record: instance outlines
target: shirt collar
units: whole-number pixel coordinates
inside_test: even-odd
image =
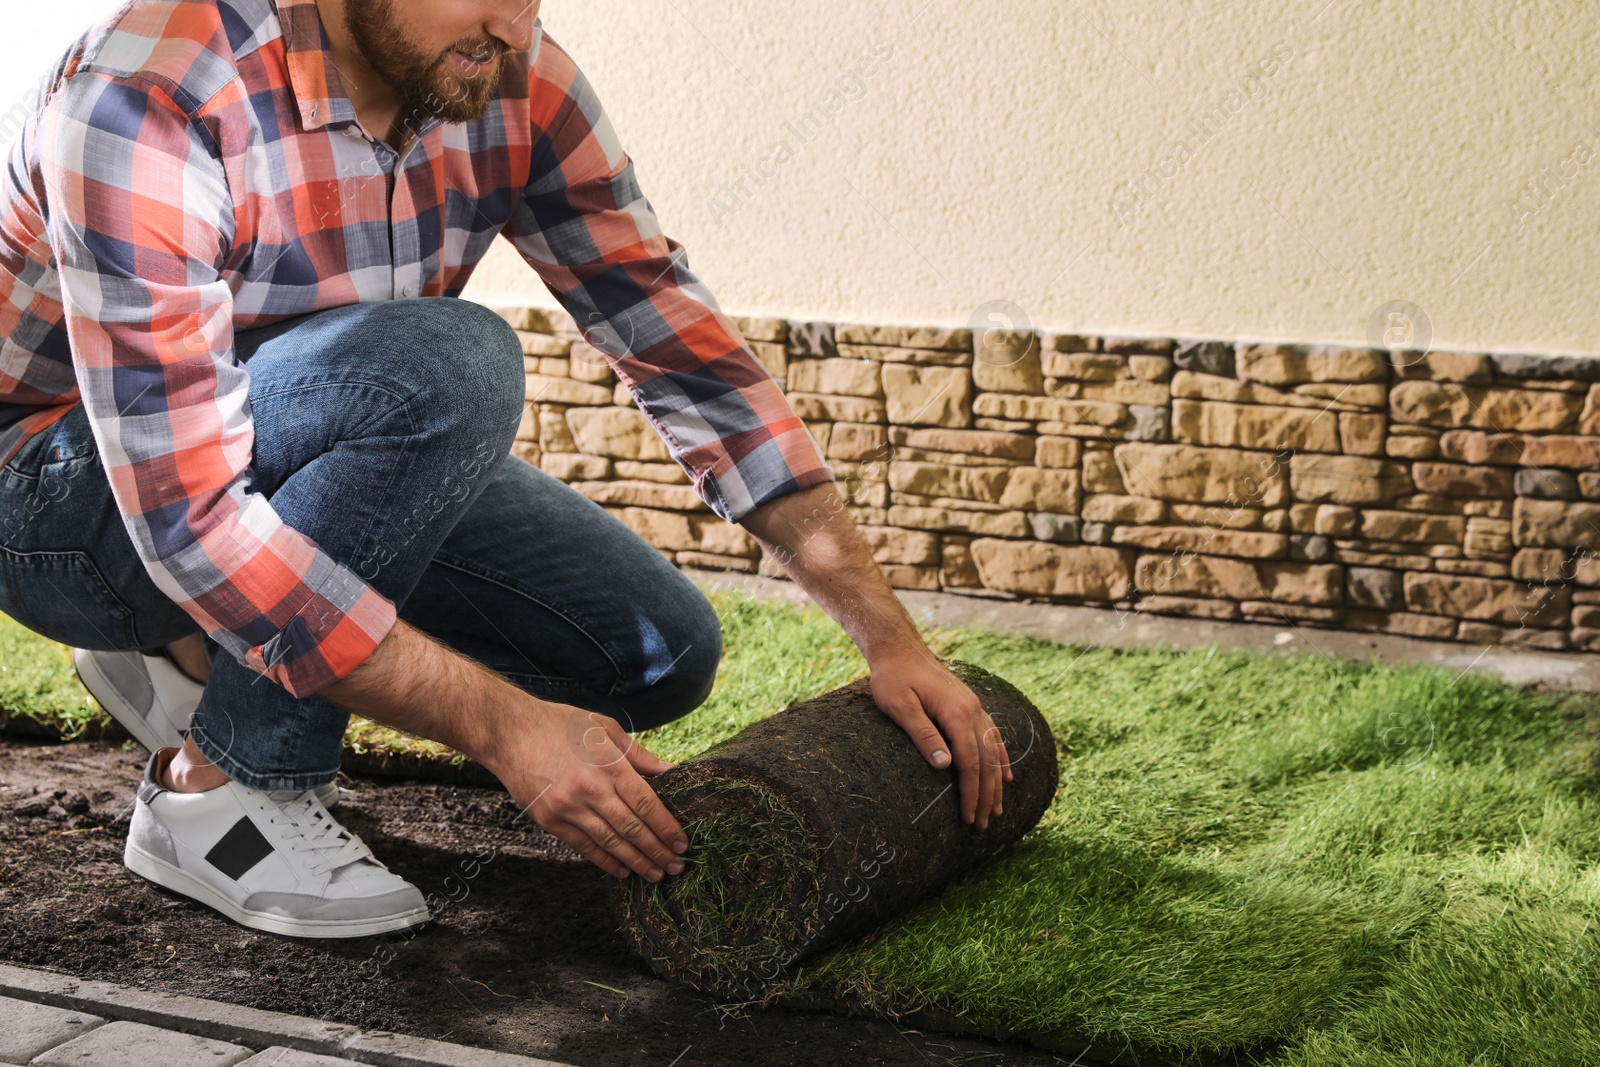
[[[283,38],[290,87],[295,96],[303,128],[309,131],[325,125],[355,121],[356,117],[352,103],[345,94],[315,0],[275,0]]]
[[[271,0],[276,9],[285,46],[285,56],[291,90],[295,97],[303,129],[309,131],[328,125],[355,122],[357,118],[353,105],[346,95],[315,0]],[[543,41],[542,17],[534,19],[532,43],[527,53],[526,65],[531,67]],[[440,123],[437,117],[429,116],[414,134],[419,136]]]

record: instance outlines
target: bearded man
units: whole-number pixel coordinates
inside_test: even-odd
[[[86,687],[152,754],[138,788],[124,860],[134,872],[253,928],[302,937],[353,937],[407,929],[430,919],[426,899],[332,816],[343,735],[352,712],[452,746],[488,767],[534,820],[612,876],[657,879],[682,869],[685,834],[644,779],[668,767],[629,736],[695,709],[711,690],[721,652],[721,626],[702,593],[660,554],[597,504],[509,452],[525,403],[520,339],[502,318],[458,296],[497,234],[510,240],[627,388],[709,508],[744,526],[846,630],[868,659],[874,696],[935,767],[957,768],[965,821],[985,827],[1010,772],[998,732],[972,693],[929,651],[868,553],[806,428],[658,223],[592,87],[525,0],[133,0],[70,47],[11,154],[0,226],[0,612],[69,646]]]

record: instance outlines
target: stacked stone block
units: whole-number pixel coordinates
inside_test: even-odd
[[[1545,649],[1600,649],[1600,357],[1389,351],[1334,346],[826,323],[738,317],[734,322],[813,434],[881,568],[896,587],[1095,605],[1118,610],[1322,626]],[[504,312],[525,341],[528,407],[515,452],[589,496],[680,565],[783,575],[750,535],[710,513],[601,353],[562,315],[515,308]]]

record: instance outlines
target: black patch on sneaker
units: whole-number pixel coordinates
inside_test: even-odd
[[[205,856],[206,861],[230,878],[236,881],[273,851],[272,847],[250,819],[246,817],[240,819],[213,847]]]

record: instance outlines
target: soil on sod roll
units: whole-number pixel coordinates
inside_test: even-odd
[[[733,1002],[768,1002],[770,984],[789,965],[862,933],[1013,846],[1036,825],[1054,799],[1058,774],[1055,740],[1042,714],[1022,693],[1003,679],[968,662],[947,661],[994,720],[1010,752],[1014,779],[1003,787],[1003,812],[981,830],[961,820],[957,771],[931,767],[905,731],[877,707],[866,676],[768,717],[651,780],[656,793],[696,843],[681,874],[653,884],[640,879],[614,882],[613,895],[621,929],[656,973]]]

